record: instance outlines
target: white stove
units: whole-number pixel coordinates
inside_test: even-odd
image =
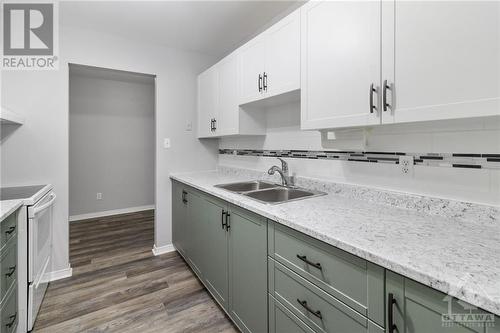
[[[19,332],[31,331],[49,282],[46,277],[51,268],[52,236],[52,217],[56,196],[52,189],[52,185],[38,185],[33,186],[8,187],[0,189],[0,200],[22,200],[27,212],[27,224],[20,223],[19,227],[18,254],[18,260],[19,274],[18,278],[19,294]]]

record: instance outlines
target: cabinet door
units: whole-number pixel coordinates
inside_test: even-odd
[[[172,236],[173,244],[178,251],[184,256],[186,256],[185,247],[186,235],[186,223],[187,201],[187,193],[182,185],[176,181],[172,181]]]
[[[238,91],[238,63],[236,55],[232,54],[225,58],[219,63],[217,64],[218,74],[219,99],[218,110],[218,120],[217,129],[218,135],[231,135],[238,134],[239,130],[239,114]]]
[[[500,2],[496,1],[398,1],[392,2],[384,2],[383,22],[385,26],[383,36],[383,80],[387,79],[394,89],[392,97],[389,90],[388,97],[393,109],[384,113],[384,122],[406,122],[497,115],[500,111]]]
[[[437,333],[479,333],[484,332],[485,322],[460,322],[452,320],[453,317],[448,314],[476,314],[485,313],[484,311],[471,307],[466,303],[446,295],[440,292],[411,280],[398,275],[392,272],[387,271],[386,277],[387,307],[387,325],[390,325],[389,314],[392,310],[393,318],[392,323],[397,326],[398,332],[417,333],[426,333],[430,332]],[[391,306],[389,302],[389,294],[394,295],[395,303]]]
[[[297,10],[266,31],[266,41],[265,84],[266,88],[264,93],[265,97],[269,97],[295,90],[300,89],[300,11]]]
[[[187,240],[185,250],[187,254],[187,258],[196,274],[202,279],[202,274],[203,270],[202,265],[205,261],[206,245],[207,240],[205,236],[205,214],[204,210],[205,206],[203,198],[199,193],[191,190],[187,190],[187,197],[188,205],[186,217],[187,227],[186,229],[187,233]]]
[[[310,129],[333,128],[368,125],[380,123],[378,95],[381,71],[380,65],[381,33],[381,1],[375,1],[324,1],[320,2],[312,1],[301,7],[301,129]],[[371,84],[378,92],[373,92],[373,103],[370,103]],[[376,106],[377,110],[370,106]]]
[[[252,332],[256,333],[267,332],[267,245],[266,241],[267,235],[267,222],[265,218],[233,206],[230,208],[229,251],[229,260],[230,316],[243,332]]]
[[[262,88],[263,80],[262,76],[264,71],[266,40],[264,35],[260,35],[241,48],[238,52],[240,76],[239,83],[239,104],[242,104],[257,100],[262,98],[263,91]]]
[[[207,197],[204,202],[204,209],[203,213],[205,217],[206,231],[203,236],[207,241],[204,256],[207,260],[202,269],[207,288],[208,288],[220,304],[227,309],[228,296],[228,233],[223,224],[226,220],[227,208],[225,202],[212,197]]]
[[[198,77],[198,106],[197,104],[198,112],[198,137],[201,138],[211,137],[215,135],[215,131],[211,131],[211,119],[217,118],[218,88],[218,77],[216,67],[214,66],[202,73]]]

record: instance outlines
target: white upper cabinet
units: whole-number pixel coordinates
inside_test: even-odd
[[[269,29],[266,33],[266,55],[264,73],[264,93],[265,97],[269,97],[279,95],[291,91],[296,90],[300,88],[300,12],[298,10],[289,15]]]
[[[218,89],[218,75],[216,67],[215,65],[210,68],[198,76],[198,102],[197,106],[198,110],[198,137],[201,138],[212,137],[216,135],[216,130],[217,126],[216,121],[217,117]]]
[[[317,2],[306,3],[301,9],[301,129],[318,129],[373,125],[380,123],[380,110],[379,103],[381,72],[381,1],[327,1]]]
[[[500,2],[496,1],[397,1],[383,4],[383,70],[382,79],[388,81],[388,85],[394,91],[387,91],[387,111],[383,113],[384,123],[394,123],[495,115],[500,115]]]
[[[265,69],[265,51],[266,41],[261,34],[243,46],[239,52],[239,68],[240,72],[239,83],[239,100],[241,104],[261,99],[264,91],[263,87],[264,81],[263,77]]]
[[[225,58],[217,64],[218,76],[218,107],[217,130],[219,135],[231,135],[238,134],[239,126],[238,88],[236,83],[238,76],[238,65],[237,58],[234,54]]]
[[[298,9],[243,46],[239,51],[240,84],[239,103],[243,104],[274,96],[283,94],[300,88],[300,12]]]
[[[261,112],[257,112],[241,110],[239,106],[238,91],[238,78],[239,70],[237,53],[233,53],[222,60],[198,76],[198,138],[213,138],[232,135],[265,135],[265,115]]]

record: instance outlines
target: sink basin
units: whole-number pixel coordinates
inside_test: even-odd
[[[276,188],[267,189],[253,192],[243,193],[243,195],[264,203],[274,204],[293,201],[294,200],[309,198],[326,194],[322,192],[308,190],[304,189],[283,187],[274,187]]]
[[[239,193],[240,193],[259,190],[273,188],[279,186],[271,183],[260,181],[247,181],[245,182],[241,182],[225,184],[215,185],[215,187],[221,188],[232,192]]]

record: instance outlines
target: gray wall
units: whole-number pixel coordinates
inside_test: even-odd
[[[91,67],[70,65],[69,92],[69,216],[142,206],[154,205],[154,161],[155,157],[154,122],[154,77]],[[97,200],[95,195],[102,192],[102,200]]]

